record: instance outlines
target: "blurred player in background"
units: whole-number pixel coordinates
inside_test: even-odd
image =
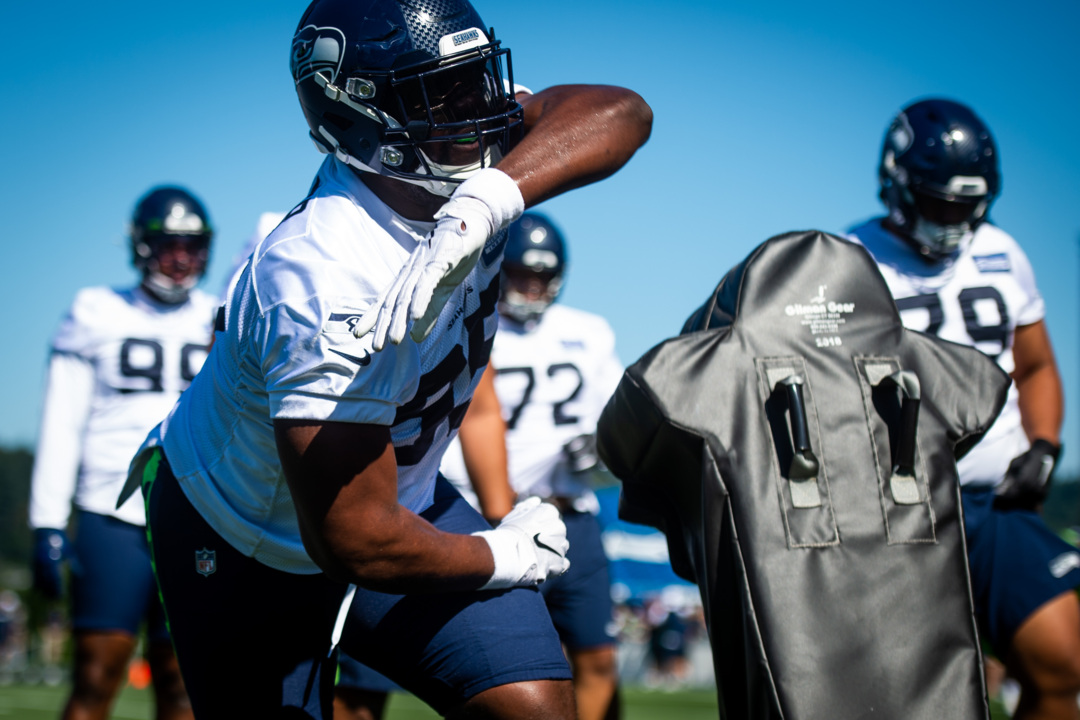
[[[987,126],[966,106],[949,100],[929,99],[912,104],[897,115],[886,134],[879,170],[881,197],[889,213],[853,229],[851,237],[872,252],[888,284],[906,326],[979,349],[995,359],[1014,380],[1005,409],[983,439],[958,465],[973,589],[981,631],[1023,689],[1015,718],[1077,718],[1080,677],[1080,607],[1075,590],[1080,583],[1080,553],[1053,534],[1038,515],[1059,453],[1063,409],[1062,387],[1044,321],[1045,307],[1029,261],[1014,239],[987,220],[1001,186],[997,149]]]
[[[602,317],[555,303],[563,284],[568,254],[562,234],[545,215],[529,212],[510,226],[502,270],[498,328],[490,364],[495,371],[495,390],[503,412],[510,485],[518,498],[538,496],[558,506],[566,525],[571,565],[566,574],[543,584],[540,588],[571,663],[580,719],[595,720],[618,716],[616,656],[609,574],[596,515],[600,506],[589,484],[590,471],[597,465],[594,434],[598,417],[624,372],[615,350],[615,337],[607,322]],[[442,472],[467,496],[473,495],[469,480],[478,478],[476,471],[465,471],[472,461],[467,446],[464,459],[459,446],[452,446],[443,460]],[[498,451],[498,428],[493,428],[489,448]],[[473,421],[471,408],[466,421]]]
[[[207,365],[133,462],[131,477],[143,482],[155,570],[193,706],[200,718],[331,716],[337,645],[452,717],[571,719],[574,709],[569,669],[535,585],[566,570],[566,531],[553,506],[522,502],[493,530],[437,472],[443,452],[456,432],[490,354],[505,229],[527,206],[610,175],[627,162],[651,131],[651,110],[637,94],[620,88],[590,85],[559,86],[531,94],[514,85],[506,52],[466,0],[315,0],[304,13],[293,37],[289,67],[313,140],[328,156],[306,197],[258,247],[228,294]]]
[[[130,230],[132,260],[143,279],[137,286],[120,290],[97,286],[81,290],[53,338],[41,428],[32,479],[29,520],[34,532],[33,586],[48,599],[62,595],[62,563],[70,561],[74,661],[73,688],[62,717],[69,719],[106,718],[127,671],[141,623],[147,622],[148,650],[159,719],[192,717],[169,639],[152,572],[142,504],[132,502],[120,510],[114,508],[132,457],[146,435],[166,414],[203,365],[216,301],[194,287],[205,272],[212,234],[209,218],[200,201],[180,187],[157,187],[137,202]],[[77,512],[71,522],[76,534],[69,544],[67,530],[73,501]]]

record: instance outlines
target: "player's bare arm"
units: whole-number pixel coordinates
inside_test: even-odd
[[[367,174],[362,181],[397,212],[416,219],[433,212],[438,224],[426,243],[419,244],[393,284],[386,288],[353,329],[358,338],[373,330],[373,350],[380,351],[386,343],[399,344],[408,332],[416,342],[426,337],[450,294],[475,264],[487,240],[510,224],[527,207],[564,192],[601,179],[620,169],[649,137],[653,112],[640,96],[632,91],[610,86],[572,85],[554,87],[534,95],[520,94],[516,98],[524,110],[525,137],[493,168],[483,169],[459,185],[445,204],[435,205],[441,199],[413,188],[401,190],[395,180]]]
[[[506,429],[494,383],[495,371],[490,364],[485,370],[474,393],[472,401],[459,429],[459,437],[465,466],[482,513],[489,522],[496,522],[510,512],[514,503],[515,495],[509,483],[505,437]]]
[[[515,180],[522,194],[526,207],[530,207],[558,194],[603,179],[620,169],[649,138],[653,118],[651,108],[637,93],[620,87],[597,85],[563,85],[546,89],[533,95],[519,94],[516,98],[525,109],[526,135],[497,167]]]
[[[487,543],[481,537],[444,533],[398,503],[396,461],[388,427],[362,424],[275,420],[275,436],[282,465],[295,503],[303,544],[314,561],[330,576],[371,589],[397,594],[439,591],[472,590],[482,587],[495,570]]]
[[[1015,366],[1012,376],[1017,388],[1023,428],[1029,440],[1042,439],[1050,442],[1056,446],[1060,444],[1060,432],[1064,414],[1063,391],[1060,377],[1044,320],[1028,325],[1018,326],[1015,331],[1013,351]]]

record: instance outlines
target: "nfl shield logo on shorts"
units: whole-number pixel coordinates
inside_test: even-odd
[[[196,570],[200,575],[207,576],[216,572],[216,551],[204,549],[195,552],[196,566]]]

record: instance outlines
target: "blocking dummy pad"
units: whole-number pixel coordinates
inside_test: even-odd
[[[652,349],[628,370],[601,418],[598,434],[600,456],[623,482],[620,517],[665,531],[674,570],[700,586],[712,645],[722,718],[928,719],[989,717],[970,593],[955,461],[985,433],[1003,405],[1009,380],[993,361],[976,351],[904,329],[886,285],[863,248],[821,232],[800,232],[768,239],[725,276],[707,302],[687,322],[683,334]]]

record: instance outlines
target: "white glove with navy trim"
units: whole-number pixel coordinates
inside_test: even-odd
[[[437,318],[453,291],[476,265],[488,240],[520,216],[524,210],[524,200],[516,184],[509,176],[495,168],[486,168],[464,181],[435,215],[436,226],[424,241],[419,243],[391,286],[383,292],[356,324],[352,332],[359,338],[374,329],[372,348],[380,351],[387,342],[399,345],[412,321],[411,338],[418,343],[429,334]]]
[[[556,508],[536,497],[532,497],[515,505],[495,529],[471,534],[484,538],[490,546],[495,565],[494,574],[480,590],[502,589],[519,586],[535,586],[547,579],[560,575],[568,569],[570,563],[566,556],[569,546],[566,536],[566,529]]]

